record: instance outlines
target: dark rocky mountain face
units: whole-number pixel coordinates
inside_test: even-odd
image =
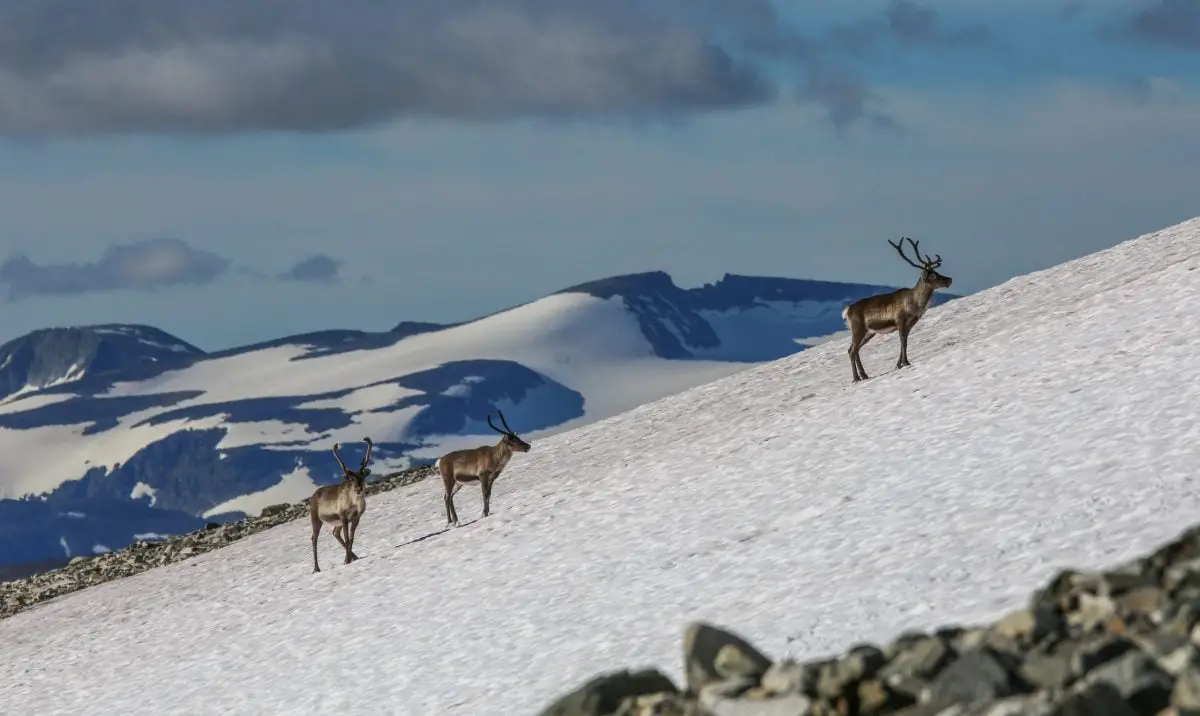
[[[183,366],[206,355],[203,351],[161,330],[147,326],[125,325],[100,325],[86,327],[52,328],[35,331],[0,346],[0,400],[23,390],[38,389],[97,375],[114,375],[126,380]]]

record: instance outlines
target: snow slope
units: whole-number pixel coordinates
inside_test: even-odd
[[[325,572],[310,574],[308,527],[301,520],[201,557],[71,595],[1,622],[0,712],[36,703],[44,712],[150,714],[170,713],[529,714],[600,670],[655,663],[679,678],[678,639],[685,620],[706,619],[734,628],[778,655],[792,636],[794,656],[803,658],[842,649],[859,640],[883,640],[902,629],[987,619],[1024,603],[1027,594],[1060,567],[1111,564],[1172,538],[1198,515],[1200,448],[1200,218],[932,309],[909,341],[913,367],[894,372],[896,338],[877,338],[863,353],[872,380],[853,385],[844,342],[826,344],[544,440],[514,459],[492,493],[493,516],[445,532],[439,488],[428,482],[372,500],[359,530],[356,563],[344,567],[328,534],[321,543]],[[478,515],[479,497],[464,489],[457,504],[465,520]]]
[[[199,519],[220,521],[258,512],[270,504],[299,501],[341,474],[328,448],[336,440],[351,444],[369,434],[376,442],[377,472],[430,460],[446,450],[494,439],[484,417],[499,407],[519,433],[536,440],[796,351],[842,328],[838,313],[847,302],[888,287],[733,275],[691,290],[677,287],[666,273],[652,272],[598,280],[471,322],[452,326],[407,322],[379,334],[334,329],[210,354],[152,327],[111,325],[40,330],[0,347],[0,501],[29,498],[81,507],[94,519],[82,523],[59,520],[52,534],[36,521],[39,539],[16,542],[0,537],[0,564],[89,553],[104,513],[85,504],[89,499],[124,500],[148,510],[176,511],[187,525]],[[108,530],[104,544],[119,548],[135,538],[132,524],[123,541]],[[33,520],[41,513],[26,505],[12,513]]]

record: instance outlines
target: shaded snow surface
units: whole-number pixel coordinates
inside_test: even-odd
[[[680,636],[686,620],[705,619],[736,629],[777,657],[794,636],[793,657],[810,658],[913,628],[989,619],[1024,603],[1028,593],[1061,566],[1111,565],[1173,537],[1200,515],[1200,379],[1200,218],[938,307],[915,329],[909,351],[914,366],[895,373],[896,338],[877,338],[863,353],[873,380],[853,386],[844,341],[824,345],[533,444],[532,453],[515,457],[493,493],[493,516],[480,521],[478,493],[463,489],[457,503],[466,526],[416,541],[444,529],[439,487],[431,481],[372,499],[357,537],[358,563],[344,567],[328,530],[321,542],[325,572],[311,575],[307,523],[293,522],[194,559],[71,595],[0,622],[0,712],[103,714],[219,714],[306,713],[507,716],[531,713],[601,670],[656,664],[680,679]]]

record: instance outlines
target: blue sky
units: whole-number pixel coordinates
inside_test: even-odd
[[[323,327],[385,329],[402,320],[464,320],[602,275],[662,269],[688,287],[729,273],[907,284],[916,278],[883,242],[910,234],[941,255],[957,289],[971,292],[1200,214],[1200,3],[1193,0],[934,0],[770,2],[766,0],[338,0],[147,0],[0,2],[0,341],[39,327],[107,322],[148,322],[209,350]]]

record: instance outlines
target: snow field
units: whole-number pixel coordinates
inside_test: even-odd
[[[862,353],[871,380],[852,385],[845,343],[835,341],[541,441],[511,462],[493,491],[493,515],[479,521],[479,492],[463,489],[455,500],[465,527],[445,531],[440,486],[429,480],[371,499],[356,538],[357,563],[342,566],[332,537],[322,535],[323,573],[311,575],[309,528],[302,519],[194,559],[79,592],[0,622],[7,657],[0,667],[0,713],[36,702],[43,713],[287,713],[511,715],[532,713],[598,671],[653,664],[680,680],[678,643],[685,621],[702,618],[737,630],[778,657],[790,636],[797,659],[838,651],[860,641],[884,641],[903,629],[981,621],[1023,604],[1029,592],[1062,566],[1104,566],[1147,550],[1195,521],[1200,501],[1200,380],[1200,218],[930,310],[910,337],[911,368],[893,371],[898,343],[894,336],[876,338]]]

